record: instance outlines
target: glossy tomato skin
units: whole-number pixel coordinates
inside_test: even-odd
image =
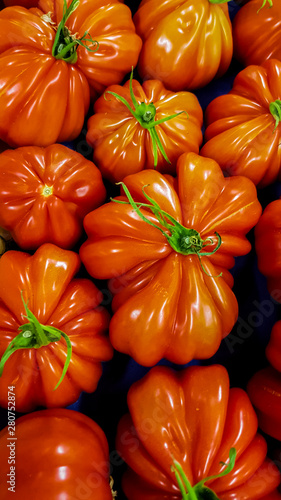
[[[260,65],[269,59],[275,58],[281,61],[281,5],[279,1],[273,1],[271,8],[266,1],[266,6],[260,9],[262,2],[259,0],[251,0],[239,10],[234,19],[233,24],[234,56],[246,66],[254,64]]]
[[[0,405],[7,408],[7,387],[11,385],[15,386],[18,412],[28,412],[39,406],[52,407],[67,406],[75,402],[82,391],[93,392],[96,388],[102,373],[101,362],[112,358],[112,348],[106,336],[109,320],[108,313],[99,305],[103,296],[90,280],[81,278],[74,278],[80,267],[80,261],[77,254],[50,244],[44,244],[33,255],[13,250],[7,252],[0,258],[0,327],[1,345],[0,356],[2,356],[8,345],[18,333],[19,326],[27,322],[21,295],[31,311],[41,324],[55,327],[67,334],[72,345],[72,356],[66,375],[58,388],[54,390],[61,376],[66,356],[66,344],[64,339],[36,349],[22,349],[13,353],[6,362],[0,381]]]
[[[141,51],[138,66],[138,71],[143,79],[155,78],[161,80],[167,88],[176,91],[202,87],[211,81],[214,77],[223,75],[229,66],[232,56],[233,49],[231,24],[228,13],[228,6],[210,4],[208,0],[186,0],[174,1],[142,0],[136,13],[133,18],[137,32],[143,40],[143,47]]]
[[[273,299],[281,303],[281,262],[280,258],[281,252],[281,221],[280,216],[281,204],[281,200],[275,200],[267,205],[255,229],[255,245],[258,262],[258,267],[261,273],[266,276],[268,289]]]
[[[132,385],[127,398],[129,413],[122,418],[118,427],[116,445],[117,449],[129,467],[123,479],[123,487],[128,500],[159,500],[164,498],[168,500],[180,500],[182,496],[178,488],[174,473],[171,468],[173,458],[180,463],[189,481],[193,485],[206,478],[221,472],[221,461],[227,462],[230,448],[235,447],[237,454],[234,470],[222,478],[207,481],[206,485],[215,492],[220,500],[260,499],[275,490],[280,481],[280,475],[277,469],[266,457],[266,442],[257,432],[257,418],[246,392],[237,388],[230,389],[228,375],[226,369],[219,365],[206,366],[192,366],[177,373],[166,367],[153,367],[146,376]]]
[[[12,494],[16,500],[30,500],[30,498],[45,500],[59,500],[63,498],[67,500],[85,498],[85,493],[88,500],[113,500],[109,483],[109,453],[107,439],[101,428],[92,420],[88,417],[75,411],[63,409],[37,411],[21,417],[16,420],[16,434],[15,449],[16,453],[15,464],[16,471],[15,476],[16,487],[14,492],[8,491],[7,475],[10,471],[9,457],[13,455],[10,451],[11,447],[7,447],[7,443],[12,444],[7,427],[0,432],[0,495],[2,500],[9,500]]]
[[[130,205],[111,202],[88,214],[83,221],[88,238],[80,250],[81,258],[89,274],[99,279],[110,279],[109,289],[114,296],[112,304],[114,314],[110,324],[110,339],[115,348],[130,355],[141,365],[152,366],[164,357],[172,362],[183,364],[195,358],[203,359],[212,356],[218,348],[222,338],[230,332],[237,318],[237,301],[231,289],[234,280],[228,270],[234,265],[234,255],[244,255],[251,249],[245,235],[260,217],[261,209],[253,183],[244,177],[225,179],[219,166],[212,160],[200,157],[194,153],[182,154],[177,163],[178,179],[172,180],[153,170],[145,170],[127,177],[123,180],[136,202],[147,202],[142,190],[145,185],[145,192],[167,213],[186,228],[192,228],[199,232],[203,240],[213,237],[213,244],[206,248],[215,249],[215,230],[219,233],[222,239],[221,247],[214,255],[201,258],[204,272],[197,255],[184,255],[173,249],[160,231],[143,221]],[[145,210],[146,217],[157,224],[157,219]]]
[[[270,104],[281,98],[281,85],[280,81],[281,61],[271,60],[260,66],[250,66],[240,72],[235,78],[232,90],[228,94],[217,97],[208,106],[206,112],[206,122],[205,143],[200,154],[215,159],[227,175],[244,175],[249,178],[259,187],[264,187],[276,181],[280,176],[281,155],[279,145],[281,138],[281,125],[276,126],[276,121],[269,109]]]
[[[1,186],[0,201],[0,226],[10,231],[17,244],[24,250],[36,249],[43,243],[49,242],[68,249],[72,248],[81,236],[83,231],[83,218],[87,213],[101,205],[105,201],[106,193],[100,172],[95,165],[76,152],[60,144],[56,144],[46,148],[34,147],[25,147],[6,151],[0,154],[0,182]]]
[[[260,428],[267,434],[280,441],[281,441],[281,373],[270,366],[255,373],[248,383],[247,391],[257,413]]]
[[[149,132],[140,124],[123,103],[113,96],[105,93],[94,104],[94,114],[88,121],[87,141],[94,148],[93,159],[100,169],[103,176],[113,182],[122,181],[125,176],[145,169],[154,169],[153,145]],[[175,174],[177,158],[184,152],[192,151],[198,153],[202,138],[201,128],[203,123],[203,113],[196,96],[189,92],[172,92],[167,90],[159,80],[149,80],[141,84],[134,79],[132,85],[134,94],[139,104],[143,102],[147,105],[153,103],[156,109],[155,121],[177,113],[184,112],[171,120],[156,126],[156,130],[170,163],[166,161],[158,149],[156,170],[165,173]],[[115,93],[126,99],[130,106],[135,109],[130,96],[129,81],[122,86],[110,86],[107,90]]]
[[[90,95],[95,98],[110,84],[119,83],[137,62],[141,46],[141,39],[136,35],[130,9],[118,0],[81,0],[78,7],[66,23],[70,33],[82,37],[87,30],[99,43],[98,52],[90,52],[80,45],[77,50],[78,62],[70,63],[55,58],[52,53],[56,32],[52,24],[41,19],[41,15],[51,12],[55,28],[62,18],[64,0],[40,0],[37,7],[28,10],[23,7],[7,7],[0,12],[0,83],[2,90],[0,101],[0,138],[13,147],[29,145],[44,146],[73,139],[80,134],[89,107]]]

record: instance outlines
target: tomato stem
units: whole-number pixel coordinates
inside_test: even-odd
[[[76,35],[71,35],[68,29],[65,25],[66,22],[71,15],[77,8],[79,5],[79,0],[72,0],[71,4],[67,8],[67,2],[68,1],[64,0],[63,15],[62,19],[59,24],[57,30],[52,50],[52,54],[56,59],[60,59],[72,64],[76,63],[77,59],[77,46],[80,45],[86,49],[91,52],[95,52],[98,50],[99,46],[98,42],[93,40],[87,30],[81,38],[76,38]],[[86,44],[90,43],[92,46],[97,45],[93,50]]]
[[[269,5],[268,7],[270,8],[273,7],[273,1],[271,0],[263,0],[263,2],[261,6],[258,10],[257,13],[259,13],[262,8],[266,6],[265,5],[267,4],[268,1]]]
[[[134,201],[128,188],[122,181],[116,184],[121,185],[128,199],[128,202],[110,198],[111,201],[119,203],[130,204],[142,220],[158,230],[163,234],[168,241],[171,247],[177,252],[186,255],[197,254],[202,268],[205,273],[210,276],[204,268],[201,259],[202,256],[209,256],[214,254],[221,246],[221,238],[219,234],[215,232],[217,239],[217,245],[211,252],[202,251],[206,246],[214,244],[212,238],[202,239],[198,231],[194,229],[187,228],[182,225],[168,213],[161,209],[157,202],[146,193],[144,192],[147,185],[142,188],[143,195],[151,204],[136,202]],[[156,225],[141,212],[141,208],[149,209],[156,217],[160,224],[160,226]],[[219,277],[223,274],[221,272],[219,275],[210,277]]]
[[[127,100],[118,94],[114,92],[107,90],[105,91],[104,96],[106,98],[105,94],[107,93],[113,95],[117,99],[123,103],[134,117],[140,124],[143,128],[147,129],[150,135],[152,141],[152,145],[154,162],[154,167],[158,166],[157,165],[158,159],[158,148],[164,159],[169,163],[171,163],[166,153],[159,137],[157,131],[155,127],[160,124],[170,120],[183,113],[185,113],[188,118],[188,114],[186,111],[182,111],[155,121],[156,109],[153,102],[147,104],[143,102],[139,103],[138,102],[133,92],[132,79],[133,81],[133,67],[132,69],[129,84],[130,94],[133,105],[135,109],[133,109]]]
[[[46,197],[51,196],[53,192],[53,187],[51,186],[45,185],[42,191],[43,196]]]
[[[26,318],[30,321],[22,325],[19,328],[20,333],[10,342],[0,361],[0,376],[2,376],[5,363],[13,353],[20,349],[30,349],[34,348],[37,349],[43,346],[46,346],[53,342],[59,341],[62,337],[65,339],[67,347],[67,355],[61,377],[54,389],[55,390],[61,383],[67,371],[70,361],[72,353],[72,346],[69,337],[63,332],[52,326],[42,325],[29,309],[23,298],[22,292],[20,292],[26,313]]]
[[[171,467],[171,469],[175,474],[179,489],[182,496],[182,500],[198,500],[206,498],[210,500],[218,500],[217,495],[209,488],[204,485],[208,481],[217,479],[222,477],[230,473],[233,469],[235,465],[236,455],[236,449],[231,447],[229,454],[229,463],[228,465],[223,462],[220,462],[221,465],[225,466],[225,469],[220,473],[216,475],[210,476],[198,482],[195,486],[191,486],[190,482],[184,472],[182,467],[179,462],[173,459],[173,464]]]
[[[277,99],[276,101],[270,103],[269,108],[270,112],[275,120],[275,126],[274,131],[275,131],[279,124],[281,119],[281,100]]]

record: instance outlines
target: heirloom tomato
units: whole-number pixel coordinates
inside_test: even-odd
[[[82,128],[89,106],[90,94],[95,97],[111,84],[119,83],[137,62],[142,40],[136,34],[129,7],[116,0],[38,0],[38,7],[27,10],[23,7],[6,7],[0,13],[0,138],[13,147],[30,145],[43,146],[72,139],[78,136]]]
[[[177,165],[178,180],[152,170],[145,170],[126,177],[123,184],[123,195],[88,214],[83,221],[88,238],[80,248],[81,258],[89,274],[98,279],[110,279],[109,289],[114,296],[112,304],[114,315],[110,324],[110,335],[113,346],[119,351],[129,354],[141,365],[151,366],[164,357],[172,362],[183,364],[194,358],[209,358],[217,351],[222,338],[228,335],[237,319],[237,301],[231,289],[233,279],[228,269],[234,265],[234,256],[247,254],[252,247],[244,235],[258,222],[261,210],[254,184],[244,177],[225,178],[218,164],[212,160],[201,157],[193,153],[185,153],[179,157]]]
[[[252,403],[256,410],[260,428],[267,434],[280,441],[281,441],[281,373],[274,369],[274,368],[271,366],[264,368],[253,375],[248,384],[247,390]]]
[[[264,3],[260,0],[251,0],[239,10],[234,19],[233,24],[234,56],[246,66],[253,64],[261,64],[271,58],[275,58],[281,61],[281,4],[280,0],[264,0]],[[263,6],[261,9],[261,2]]]
[[[203,87],[215,77],[223,75],[228,68],[231,61],[233,49],[232,33],[227,4],[222,5],[220,0],[142,0],[133,18],[137,32],[143,40],[143,47],[140,54],[138,69],[140,76],[144,79],[154,78],[161,80],[167,88],[175,91]]]
[[[0,226],[10,231],[17,244],[23,249],[34,249],[46,242],[50,242],[65,248],[71,248],[79,239],[83,230],[83,219],[86,214],[103,203],[106,196],[106,191],[99,171],[95,165],[76,152],[62,145],[56,144],[46,148],[36,147],[23,147],[16,150],[8,150],[0,154]]]
[[[198,153],[202,138],[201,128],[203,123],[203,113],[200,105],[195,95],[189,92],[179,92],[175,93],[167,90],[159,80],[149,80],[141,84],[135,80],[132,81],[132,74],[131,79],[122,86],[110,86],[100,98],[95,102],[94,109],[95,114],[89,119],[88,124],[87,140],[94,149],[94,160],[100,169],[103,176],[113,182],[120,181],[127,175],[138,172],[142,170],[155,168],[163,173],[175,173],[177,159],[184,152],[192,151]]]
[[[271,60],[260,66],[250,66],[240,72],[235,78],[232,90],[228,94],[219,96],[210,103],[206,111],[206,127],[205,138],[206,142],[202,149],[200,154],[215,159],[227,175],[244,175],[249,178],[259,187],[263,187],[272,183],[280,176],[281,150],[279,144],[281,140],[281,126],[280,122],[281,112],[281,61]]]
[[[1,500],[7,500],[12,497],[16,500],[63,500],[70,500],[86,498],[90,500],[109,500],[113,498],[109,481],[109,451],[106,437],[102,429],[92,420],[88,417],[75,411],[63,409],[37,411],[21,417],[16,420],[16,441],[11,440],[9,431],[7,427],[0,432],[0,494]],[[7,491],[13,485],[8,483],[12,481],[15,476],[15,485],[14,490]],[[15,466],[15,475],[11,474],[11,468]]]
[[[101,362],[112,358],[112,348],[105,334],[109,321],[109,314],[99,305],[103,296],[90,280],[81,278],[74,278],[81,264],[77,254],[50,244],[44,244],[32,256],[26,253],[10,250],[3,255],[0,260],[0,356],[2,356],[0,366],[0,405],[7,408],[7,386],[15,386],[17,411],[22,412],[30,411],[38,406],[56,407],[69,405],[76,401],[81,391],[91,392],[95,390],[102,373]]]
[[[129,467],[123,478],[123,489],[128,500],[180,500],[185,499],[200,500],[204,499],[215,500],[257,500],[274,491],[280,483],[280,474],[276,466],[266,457],[267,447],[264,438],[257,433],[257,418],[246,392],[239,388],[229,388],[229,379],[226,369],[218,364],[210,366],[192,366],[177,373],[169,368],[157,366],[151,369],[145,377],[132,385],[127,396],[129,413],[122,418],[118,425],[116,448]]]
[[[258,262],[258,267],[261,273],[266,276],[268,289],[274,300],[281,303],[281,262],[280,258],[281,252],[281,219],[280,215],[281,211],[281,199],[272,202],[267,205],[255,229],[255,245]]]

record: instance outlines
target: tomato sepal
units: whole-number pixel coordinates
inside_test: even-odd
[[[77,61],[77,45],[81,45],[86,49],[91,52],[95,52],[98,50],[99,46],[98,42],[93,40],[90,34],[86,31],[81,38],[76,38],[76,36],[71,34],[65,24],[68,19],[71,15],[77,8],[79,6],[80,0],[72,0],[71,4],[67,8],[67,2],[64,0],[63,12],[63,16],[58,26],[52,50],[52,55],[57,59],[61,59],[68,63],[75,64]],[[97,45],[95,49],[91,49],[87,44],[90,42],[92,46],[93,45]]]
[[[0,378],[2,375],[5,364],[11,355],[18,350],[23,349],[38,349],[51,343],[59,341],[62,336],[65,340],[67,347],[67,354],[62,373],[60,378],[54,389],[55,391],[61,383],[67,371],[70,361],[72,353],[72,346],[69,337],[63,332],[52,326],[42,325],[30,310],[24,300],[21,292],[22,299],[26,313],[26,317],[29,321],[29,322],[19,326],[20,333],[10,342],[0,361]]]
[[[269,108],[270,112],[275,120],[275,126],[274,131],[275,131],[279,124],[281,119],[281,100],[278,99],[270,103]]]
[[[189,255],[196,254],[198,257],[203,271],[209,276],[201,261],[201,257],[213,255],[221,246],[221,236],[215,231],[214,233],[217,239],[217,243],[214,249],[209,252],[204,251],[204,248],[215,243],[212,238],[202,239],[199,232],[194,229],[185,227],[169,214],[160,208],[157,202],[146,193],[145,192],[145,185],[142,189],[144,196],[151,204],[134,201],[128,188],[122,181],[116,184],[121,185],[128,199],[128,202],[111,198],[111,201],[123,204],[130,204],[142,220],[158,230],[163,234],[172,248],[177,252],[183,255]],[[142,214],[140,208],[148,208],[155,215],[161,225],[159,226],[155,224]],[[221,272],[219,275],[210,277],[219,277],[223,274]]]
[[[135,109],[133,109],[125,98],[114,92],[108,90],[104,92],[104,97],[106,100],[106,93],[113,95],[113,96],[124,104],[133,116],[140,124],[143,128],[147,129],[150,135],[152,142],[153,153],[154,163],[154,167],[157,167],[158,155],[157,146],[164,159],[169,163],[171,163],[165,151],[155,127],[160,124],[170,120],[174,118],[183,113],[187,114],[187,118],[189,118],[188,113],[184,110],[165,117],[161,119],[155,121],[156,109],[153,102],[147,104],[144,102],[138,103],[136,98],[133,92],[132,82],[133,76],[133,67],[131,70],[129,85],[130,95]]]
[[[217,479],[227,475],[232,471],[235,465],[236,455],[236,448],[231,448],[229,452],[229,461],[228,465],[223,462],[219,463],[225,467],[219,474],[208,477],[200,481],[194,486],[192,487],[183,470],[181,465],[175,459],[172,464],[171,469],[175,474],[181,494],[182,494],[182,500],[219,500],[219,497],[209,488],[204,485],[208,481]]]

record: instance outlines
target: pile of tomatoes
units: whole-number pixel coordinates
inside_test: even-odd
[[[281,91],[281,4],[276,0],[143,0],[138,4],[121,0],[3,0],[0,12],[0,418],[0,499],[93,500],[281,500],[281,320],[280,197]]]

